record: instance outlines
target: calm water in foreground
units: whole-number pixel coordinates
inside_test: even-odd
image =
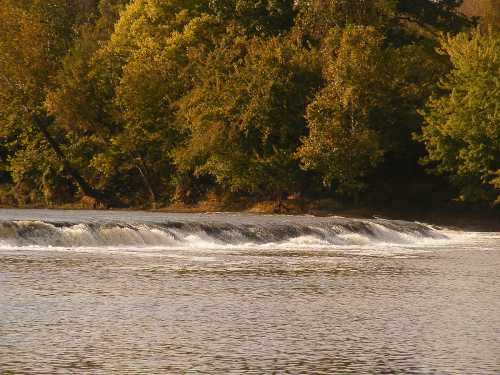
[[[349,219],[221,214],[208,215],[0,210],[0,374],[407,374],[500,374],[500,233],[465,233],[442,230],[418,224],[379,220],[359,221]]]

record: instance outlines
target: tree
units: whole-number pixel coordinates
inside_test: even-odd
[[[264,0],[260,1],[250,0],[209,0],[210,12],[212,12],[223,20],[228,21],[234,21],[246,29],[248,34],[259,35],[263,36],[276,35],[286,32],[293,26],[295,14],[295,1],[291,0]]]
[[[306,116],[309,133],[303,140],[297,155],[304,169],[317,171],[322,177],[325,185],[330,186],[333,182],[337,189],[348,193],[355,192],[363,186],[362,177],[381,160],[383,153],[380,144],[379,135],[373,125],[375,119],[383,109],[387,102],[383,90],[386,80],[383,68],[385,64],[382,46],[384,38],[371,27],[351,26],[343,30],[335,30],[328,39],[331,46],[324,73],[326,85],[316,96],[312,103],[308,106]]]
[[[108,28],[120,2],[111,5],[111,17],[101,9],[102,15],[94,27],[85,30],[65,60],[65,69],[60,78],[60,85],[49,98],[49,107],[59,123],[73,139],[74,157],[98,186],[105,191],[112,191],[130,204],[140,204],[148,200],[153,207],[158,201],[167,199],[170,191],[172,169],[170,161],[170,152],[179,135],[173,126],[171,106],[190,86],[188,50],[206,42],[217,27],[214,17],[200,14],[200,2],[186,1],[171,1],[163,2],[135,0],[122,11],[115,28]]]
[[[301,33],[305,35],[306,39],[320,40],[328,36],[329,31],[333,28],[338,27],[343,28],[350,25],[360,25],[365,26],[380,27],[388,23],[389,17],[394,10],[394,4],[385,0],[306,0],[298,2],[298,9],[297,26]]]
[[[464,27],[471,25],[471,22],[458,11],[464,0],[398,0],[396,2],[396,10],[397,18],[410,21],[424,27],[431,27],[437,30],[451,32],[457,32],[463,30]]]
[[[371,26],[382,32],[388,37],[387,42],[401,44],[410,43],[419,38],[424,34],[436,35],[438,31],[451,32],[456,32],[471,25],[471,21],[457,11],[463,0],[322,0],[303,0],[297,2],[298,8],[297,27],[306,39],[314,41],[320,40],[326,36],[332,27],[345,27],[350,25]]]
[[[433,166],[436,172],[450,175],[452,179],[462,190],[462,200],[493,200],[495,195],[492,189],[492,184],[498,188],[498,177],[500,162],[500,41],[498,34],[492,31],[483,33],[478,29],[469,34],[463,32],[455,37],[444,37],[441,41],[441,52],[450,57],[454,69],[440,81],[441,95],[432,97],[423,113],[426,124],[419,138],[426,146],[429,155],[422,161],[428,165]]]
[[[355,195],[366,186],[378,191],[383,179],[386,186],[422,170],[417,161],[426,147],[411,138],[422,127],[423,115],[418,112],[435,89],[437,78],[447,73],[451,65],[446,57],[434,52],[439,30],[454,33],[472,22],[457,12],[459,0],[133,0],[0,0],[0,182],[13,187],[19,203],[64,202],[85,194],[109,203],[111,196],[131,206],[164,204],[174,196],[191,202],[210,189],[278,198],[288,193],[329,191],[318,181],[348,195]],[[495,169],[489,169],[491,184],[499,184]],[[484,0],[491,5],[497,0]]]
[[[179,109],[177,113],[177,123],[187,131],[187,138],[184,144],[176,153],[176,164],[180,170],[193,171],[195,175],[211,175],[227,191],[273,196],[278,199],[283,193],[296,191],[299,187],[301,173],[293,156],[301,135],[305,133],[304,114],[307,97],[318,84],[317,63],[311,53],[298,47],[287,39],[274,37],[268,40],[246,37],[237,29],[225,37],[200,67],[196,87],[179,101]]]
[[[46,155],[47,150],[51,151],[62,168],[65,174],[70,175],[84,194],[101,200],[105,198],[89,184],[72,164],[65,153],[62,143],[55,131],[53,117],[48,114],[44,104],[47,92],[54,87],[56,75],[61,66],[62,58],[69,47],[74,37],[74,25],[88,19],[88,15],[83,16],[79,11],[84,12],[96,5],[93,1],[76,2],[60,0],[48,2],[44,1],[32,1],[16,2],[9,0],[2,0],[0,8],[1,29],[0,50],[0,103],[2,110],[0,114],[4,133],[15,135],[13,158],[26,157],[25,152],[29,149]],[[21,168],[11,172],[20,177],[24,172]],[[19,155],[16,150],[21,150]],[[33,147],[37,144],[41,147]]]
[[[149,39],[139,43],[136,50],[124,66],[121,79],[115,90],[114,105],[117,109],[115,118],[121,129],[111,137],[110,146],[93,163],[101,175],[109,176],[111,170],[116,170],[125,175],[134,176],[133,170],[138,171],[153,204],[157,199],[157,191],[162,190],[166,199],[171,191],[173,172],[171,161],[172,151],[182,137],[174,122],[174,103],[189,91],[193,85],[193,64],[191,59],[197,60],[193,56],[205,49],[211,50],[213,44],[212,35],[216,34],[220,25],[213,16],[203,15],[191,19],[181,31],[175,32],[163,39]]]
[[[298,152],[303,168],[319,172],[326,186],[333,184],[338,192],[355,193],[372,181],[366,179],[368,172],[373,176],[380,174],[386,179],[413,172],[413,165],[417,162],[419,150],[412,138],[412,133],[420,128],[422,121],[418,111],[432,91],[436,79],[446,71],[447,64],[439,60],[430,48],[413,44],[396,47],[387,44],[383,34],[372,27],[360,26],[349,26],[343,29],[333,29],[323,43],[324,73],[325,86],[316,96],[308,108],[307,117],[309,132]]]

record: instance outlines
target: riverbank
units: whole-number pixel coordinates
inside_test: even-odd
[[[471,231],[500,232],[500,209],[496,208],[466,206],[459,204],[451,204],[444,206],[429,208],[406,205],[386,207],[374,207],[349,205],[330,199],[311,200],[301,199],[293,199],[278,201],[255,200],[245,199],[226,201],[211,198],[195,204],[188,204],[176,203],[155,209],[140,207],[133,207],[118,210],[133,211],[144,210],[148,211],[170,213],[199,213],[236,212],[260,214],[310,215],[319,217],[330,216],[342,216],[352,218],[372,218],[376,217],[397,220],[419,221],[439,226]],[[0,206],[0,208],[14,208],[80,210],[93,208],[79,202],[49,207],[41,206],[13,207]]]
[[[342,204],[330,199],[322,200],[285,200],[280,202],[272,201],[240,201],[225,203],[214,200],[207,200],[194,205],[175,204],[155,210],[161,212],[201,213],[210,212],[244,212],[260,214],[276,214],[299,215],[328,216],[334,215],[355,218],[370,218],[377,217],[397,220],[420,221],[434,225],[463,230],[493,232],[500,232],[500,209],[466,206],[458,204],[451,204],[447,206],[431,208],[413,207],[409,206],[403,207],[376,207],[358,206]]]

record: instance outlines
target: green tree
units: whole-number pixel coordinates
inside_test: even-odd
[[[9,0],[2,0],[0,8],[0,99],[2,130],[3,136],[11,139],[12,176],[17,183],[25,180],[24,175],[36,185],[42,184],[42,177],[50,164],[52,169],[62,170],[62,174],[70,176],[83,193],[99,199],[103,198],[83,177],[67,156],[64,149],[64,141],[54,124],[53,117],[48,114],[45,105],[47,92],[55,87],[57,73],[62,66],[62,59],[75,37],[75,27],[81,22],[87,22],[93,15],[92,10],[96,3],[92,1],[81,2],[60,0],[54,1],[28,1],[16,2]],[[31,150],[33,158],[42,158],[47,166],[44,172],[40,166],[30,168],[28,164],[23,162],[27,157],[27,150]],[[53,158],[54,163],[48,163]]]
[[[410,43],[428,33],[435,34],[439,31],[450,32],[456,32],[470,25],[471,21],[459,13],[457,10],[463,0],[324,0],[306,0],[297,2],[298,8],[297,27],[306,39],[317,41],[328,35],[330,29],[334,27],[344,27],[350,25],[372,26],[382,32],[388,37],[387,41],[392,43],[405,44]]]
[[[121,80],[116,89],[114,104],[118,110],[117,122],[121,124],[120,132],[111,137],[111,146],[92,162],[101,174],[109,175],[109,166],[116,166],[115,170],[132,176],[131,170],[137,170],[153,202],[157,200],[155,189],[161,188],[166,193],[163,198],[168,198],[174,170],[171,164],[172,151],[182,136],[174,123],[174,103],[189,91],[193,84],[192,78],[194,74],[192,60],[196,60],[196,54],[205,49],[210,49],[213,44],[212,33],[219,28],[219,24],[212,16],[204,15],[194,18],[186,24],[182,31],[173,33],[162,40],[148,40],[139,44],[137,49],[124,67]]]
[[[307,111],[309,133],[298,152],[303,168],[319,172],[327,186],[333,183],[335,190],[353,194],[367,185],[366,175],[382,174],[386,179],[411,172],[417,162],[419,150],[412,138],[412,133],[420,128],[422,121],[418,111],[432,91],[435,79],[446,71],[447,64],[437,59],[431,48],[412,44],[397,48],[387,45],[383,34],[372,27],[360,26],[350,26],[344,29],[334,28],[323,42],[324,70],[325,87],[317,94]]]
[[[438,31],[454,33],[471,22],[456,11],[460,0],[161,0],[0,0],[0,183],[12,186],[19,203],[60,203],[85,194],[105,202],[111,196],[131,206],[165,204],[173,194],[192,200],[208,189],[279,198],[286,193],[323,189],[319,179],[336,191],[354,195],[369,184],[377,190],[378,182],[416,171],[425,146],[411,138],[441,99],[436,97],[423,114],[418,112],[436,87],[437,78],[447,74],[451,65],[447,54],[440,56],[434,50]],[[499,185],[498,169],[491,165],[481,177],[485,191]],[[496,159],[493,139],[484,149],[485,157]],[[435,94],[454,98],[453,90],[445,88]],[[467,179],[469,187],[477,176],[469,173],[455,179]],[[494,16],[482,20],[494,33]],[[433,145],[434,135],[425,143],[429,149],[444,149]],[[485,0],[488,6],[495,6],[497,0]],[[429,124],[422,138],[433,132]]]
[[[415,23],[421,26],[434,28],[441,31],[456,32],[461,30],[465,27],[471,25],[470,21],[458,11],[464,0],[422,0],[418,1],[412,0],[395,0],[397,18]]]
[[[331,49],[328,53],[324,74],[326,85],[316,96],[312,103],[308,106],[306,117],[310,135],[305,137],[297,154],[304,169],[317,171],[322,177],[324,184],[328,186],[333,183],[340,190],[348,193],[359,190],[363,186],[362,177],[380,161],[383,155],[378,134],[372,123],[387,102],[383,88],[387,79],[384,73],[385,60],[382,49],[383,37],[372,28],[357,26],[348,28],[343,31],[334,29],[329,38]]]
[[[268,40],[250,39],[236,32],[236,36],[230,33],[210,55],[199,70],[198,82],[194,89],[180,100],[177,115],[177,123],[186,130],[188,136],[183,146],[176,153],[176,162],[180,170],[193,171],[195,175],[207,174],[214,177],[225,190],[260,195],[270,195],[278,199],[283,193],[296,191],[299,187],[301,173],[293,156],[301,135],[305,133],[304,113],[307,97],[318,83],[317,64],[313,54],[296,46],[285,38],[272,38]]]
[[[463,200],[494,200],[492,184],[498,188],[498,175],[500,166],[500,39],[497,33],[475,30],[470,34],[462,33],[454,37],[444,37],[441,42],[441,52],[450,57],[454,69],[440,82],[442,94],[431,98],[424,113],[426,124],[419,138],[426,146],[429,155],[422,161],[426,164],[433,166],[438,173],[449,174],[454,182],[461,187]]]
[[[307,0],[298,2],[298,8],[297,27],[304,35],[307,39],[320,40],[328,36],[329,32],[332,28],[339,27],[343,28],[349,25],[361,25],[366,26],[381,27],[389,22],[389,18],[395,8],[394,2],[383,0]]]
[[[111,107],[112,96],[110,96],[108,87],[104,88],[102,84],[96,77],[95,70],[97,52],[109,41],[119,14],[128,1],[124,0],[101,0],[98,5],[95,16],[92,21],[79,25],[75,29],[76,35],[71,46],[62,60],[62,65],[57,74],[54,87],[49,90],[45,103],[45,107],[54,120],[55,128],[64,136],[65,144],[64,151],[67,157],[71,159],[72,164],[93,187],[103,192],[108,196],[124,198],[120,196],[120,189],[110,185],[106,179],[99,176],[91,162],[100,153],[109,148],[110,140],[115,124]]]
[[[59,123],[71,135],[74,157],[95,184],[105,191],[111,191],[130,204],[136,205],[149,200],[153,206],[160,200],[168,198],[171,182],[170,151],[179,135],[173,125],[171,104],[191,86],[188,52],[199,44],[209,43],[210,35],[217,26],[213,17],[200,13],[201,4],[191,1],[170,1],[162,2],[137,0],[132,2],[122,11],[116,27],[112,28],[117,9],[123,2],[107,3],[107,12],[101,7],[101,17],[95,25],[85,30],[65,60],[65,69],[62,73],[59,86],[48,99],[49,107]]]
[[[210,11],[222,19],[228,21],[234,21],[245,28],[249,34],[266,35],[274,35],[283,33],[289,30],[294,24],[295,11],[295,1],[291,0],[264,0],[260,1],[250,0],[209,0]]]

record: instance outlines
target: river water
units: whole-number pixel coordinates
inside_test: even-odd
[[[396,221],[230,214],[193,215],[128,212],[0,210],[0,374],[467,374],[500,374],[500,233],[468,233],[436,228],[423,224]]]

